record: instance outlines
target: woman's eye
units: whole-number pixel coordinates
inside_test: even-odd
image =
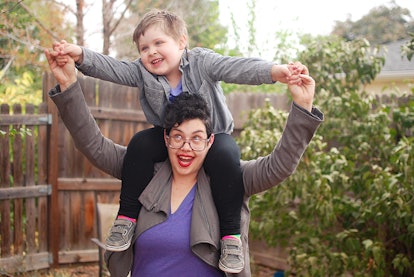
[[[201,137],[194,137],[193,136],[192,141],[197,142],[198,142],[202,140]]]

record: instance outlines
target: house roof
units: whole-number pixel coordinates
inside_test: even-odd
[[[414,60],[409,61],[405,55],[403,58],[401,51],[401,46],[407,42],[407,40],[400,40],[398,41],[392,42],[383,45],[387,50],[385,63],[380,74],[379,73],[378,77],[414,77]]]

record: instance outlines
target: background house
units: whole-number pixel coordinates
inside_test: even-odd
[[[406,57],[402,57],[401,46],[407,42],[404,39],[399,41],[393,42],[383,45],[386,52],[386,59],[385,64],[380,74],[376,77],[375,81],[370,84],[366,86],[366,91],[378,94],[379,93],[386,93],[398,91],[402,93],[409,91],[414,88],[414,60],[409,61]]]

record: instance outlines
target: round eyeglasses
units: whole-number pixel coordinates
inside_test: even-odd
[[[185,143],[188,143],[190,147],[193,151],[202,151],[206,148],[207,144],[210,140],[210,138],[206,139],[203,139],[199,137],[195,137],[187,139],[188,138],[184,138],[180,135],[175,135],[173,136],[166,136],[168,143],[168,147],[172,148],[173,149],[180,149],[184,147]]]

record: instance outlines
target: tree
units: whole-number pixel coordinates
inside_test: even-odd
[[[33,80],[32,90],[41,90],[41,76],[46,67],[43,56],[43,51],[45,47],[49,47],[53,41],[71,33],[71,27],[65,21],[59,6],[52,3],[45,3],[48,1],[41,1],[27,0],[25,1],[6,1],[0,5],[0,64],[1,69],[0,74],[1,81],[0,90],[0,94],[4,93],[6,86],[16,84],[15,80],[20,79],[21,83],[25,80]],[[22,76],[27,71],[29,75]],[[43,11],[47,8],[47,12]]]
[[[406,42],[402,47],[402,51],[403,55],[407,56],[408,60],[411,61],[411,60],[414,55],[414,33],[410,33],[411,40]]]
[[[74,9],[67,1],[65,2],[60,2],[56,0],[52,0],[54,4],[60,7],[61,8],[61,12],[65,15],[73,15],[75,19],[76,23],[76,27],[74,31],[75,32],[76,40],[76,44],[83,46],[85,43],[85,34],[84,19],[86,12],[85,12],[87,9],[89,5],[83,0],[75,0],[76,2],[76,6]],[[67,40],[71,38],[68,36],[63,38]]]
[[[414,32],[414,22],[409,10],[401,7],[396,4],[394,0],[393,0],[389,7],[383,5],[372,9],[369,13],[358,20],[354,22],[349,18],[344,22],[337,21],[331,34],[339,36],[347,40],[351,40],[363,38],[369,40],[371,44],[378,45],[407,38],[409,37],[408,32]]]
[[[102,5],[103,27],[103,54],[108,55],[109,53],[111,36],[113,35],[118,26],[122,21],[132,2],[132,0],[121,1],[113,0],[102,0]],[[115,16],[119,14],[118,18]],[[120,11],[118,14],[118,9]]]
[[[376,54],[366,40],[343,41],[331,38],[311,42],[299,58],[305,64],[310,65],[318,85],[316,103],[327,116],[304,155],[295,173],[278,187],[252,198],[250,205],[252,211],[251,232],[254,237],[266,240],[268,244],[286,246],[289,251],[288,263],[298,276],[414,276],[413,256],[414,227],[412,192],[414,169],[414,96],[412,91],[403,100],[393,96],[386,103],[363,91],[363,85],[377,75],[383,63],[383,57]],[[287,114],[276,111],[268,105],[262,109],[252,112],[238,141],[244,159],[265,155],[271,151],[270,147],[282,131]]]

